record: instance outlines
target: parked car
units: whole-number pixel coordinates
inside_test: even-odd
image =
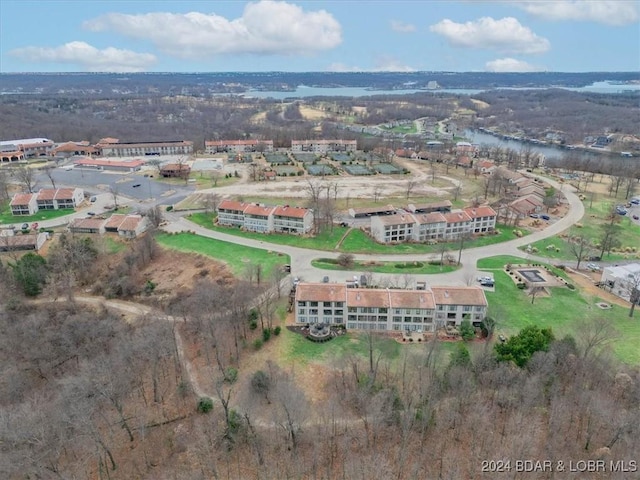
[[[588,269],[592,271],[599,271],[600,269],[601,268],[597,265],[593,263],[589,263],[586,265],[587,269]]]
[[[477,281],[481,283],[484,282],[492,282],[494,281],[492,277],[486,276],[482,276],[477,278]]]
[[[635,199],[631,199],[630,202],[633,205],[640,205],[640,199],[634,198]]]
[[[541,217],[540,218],[546,221],[549,221],[550,219],[549,215],[543,214],[539,216]]]
[[[601,261],[601,257],[599,256],[589,256],[587,260],[591,262],[596,261]]]
[[[28,230],[29,228],[29,227],[28,223],[23,223],[21,227],[22,230]]]
[[[533,213],[529,215],[530,218],[537,219],[539,218],[539,215],[535,213]]]
[[[96,196],[92,196],[91,198],[90,196],[90,202],[92,203],[96,202],[97,198]]]
[[[329,276],[324,276],[322,281],[324,282],[322,283],[329,283]]]
[[[86,213],[88,214],[86,215],[90,216],[94,216],[96,215],[95,212],[90,211]]]
[[[481,282],[480,281],[480,285],[486,287],[494,287],[495,284],[493,280],[487,281],[486,280]]]
[[[639,220],[640,218],[639,216],[634,214],[632,217],[634,220]]]

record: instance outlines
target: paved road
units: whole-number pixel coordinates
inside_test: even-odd
[[[431,284],[446,285],[465,285],[478,275],[476,264],[478,259],[498,255],[512,255],[524,258],[535,259],[518,248],[562,232],[580,220],[584,214],[584,207],[573,187],[560,184],[544,177],[543,180],[563,193],[569,205],[568,213],[562,218],[550,224],[544,229],[521,238],[493,245],[463,250],[461,260],[462,268],[451,273],[424,275],[411,275],[410,282],[425,281]],[[307,281],[320,281],[327,274],[332,282],[343,282],[361,274],[361,271],[329,271],[315,268],[310,264],[314,258],[337,258],[341,252],[319,251],[269,243],[262,241],[244,238],[206,229],[182,217],[173,217],[172,222],[163,229],[170,232],[192,231],[200,235],[246,246],[265,249],[283,253],[291,256],[292,275]],[[439,260],[439,254],[387,254],[357,254],[353,256],[358,260],[369,261],[401,261],[414,260],[418,261]],[[373,275],[377,283],[393,284],[406,279],[396,274],[377,274]]]
[[[569,205],[568,213],[562,218],[550,224],[544,229],[521,238],[493,245],[463,250],[461,258],[462,268],[450,273],[423,275],[374,274],[375,281],[380,284],[394,285],[400,282],[412,284],[417,281],[426,281],[431,284],[446,285],[466,285],[478,275],[476,264],[478,259],[498,255],[511,255],[534,260],[539,259],[526,254],[518,248],[545,238],[551,237],[565,230],[580,220],[584,214],[584,206],[576,194],[574,187],[563,185],[547,178],[540,177],[553,187],[563,192]],[[199,235],[251,247],[271,250],[289,255],[291,259],[292,276],[308,281],[319,281],[328,274],[331,282],[343,282],[361,274],[361,271],[330,271],[314,268],[311,261],[318,258],[337,258],[341,252],[320,251],[290,246],[273,244],[265,241],[249,239],[214,231],[201,227],[185,218],[178,212],[165,214],[169,223],[163,229],[169,232],[192,231]],[[75,217],[86,217],[87,212],[103,213],[105,205],[113,204],[113,196],[108,193],[97,194],[96,202],[84,207],[70,215],[46,221],[39,222],[41,227],[46,228],[68,224]],[[439,254],[354,254],[355,259],[363,261],[404,261],[411,260],[420,261],[439,260]],[[147,201],[118,195],[118,203],[142,211],[158,203],[165,203],[154,199]]]

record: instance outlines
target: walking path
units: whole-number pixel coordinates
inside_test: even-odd
[[[569,205],[567,215],[543,229],[513,240],[491,245],[463,250],[461,260],[463,268],[447,273],[429,275],[429,283],[441,285],[465,285],[470,278],[474,278],[477,274],[476,264],[479,259],[499,255],[511,255],[531,260],[548,262],[549,258],[533,257],[518,248],[558,234],[564,231],[580,220],[584,214],[584,205],[575,193],[575,187],[562,184],[544,177],[539,177],[563,193]],[[318,257],[337,258],[341,252],[321,251],[284,245],[280,245],[233,235],[207,229],[196,224],[181,216],[163,228],[169,232],[191,231],[202,236],[251,247],[271,250],[289,255],[291,259],[291,274],[307,281],[320,281],[328,272],[315,267],[310,263]],[[441,254],[355,254],[354,259],[361,261],[422,261],[439,260]],[[375,278],[392,282],[398,278],[398,274],[385,274],[377,273]],[[354,275],[361,275],[360,271],[330,272],[351,280]]]

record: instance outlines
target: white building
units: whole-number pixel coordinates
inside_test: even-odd
[[[601,279],[601,286],[617,296],[629,302],[634,292],[637,304],[640,305],[640,263],[632,263],[632,264],[604,267]]]
[[[346,284],[318,283],[299,283],[296,288],[295,297],[295,321],[300,324],[324,323],[332,325],[345,325],[348,329],[394,331],[410,331],[433,332],[439,328],[459,326],[464,319],[478,327],[486,315],[488,305],[483,289],[479,287],[434,287],[424,290],[409,290],[362,288],[348,288]]]
[[[310,209],[286,205],[282,206],[268,206],[263,204],[247,203],[224,199],[217,207],[218,216],[217,221],[219,225],[240,227],[246,230],[264,233],[277,232],[283,233],[304,234],[309,233],[313,228],[313,211]]]

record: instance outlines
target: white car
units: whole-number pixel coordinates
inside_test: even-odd
[[[586,265],[587,269],[588,269],[592,271],[599,271],[600,269],[601,268],[597,265],[593,263],[589,263]]]

